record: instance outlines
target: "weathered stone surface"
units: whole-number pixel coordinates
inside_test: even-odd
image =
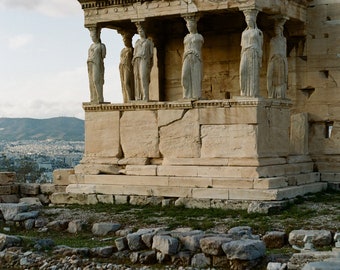
[[[126,158],[130,158],[139,157],[143,158],[152,157],[159,157],[159,143],[157,121],[157,114],[153,111],[126,111],[123,115],[120,120],[120,132],[121,144],[125,157]]]
[[[91,253],[103,258],[107,258],[111,256],[112,255],[114,251],[114,247],[112,246],[106,246],[104,247],[99,247],[91,249]]]
[[[179,247],[179,243],[178,239],[175,238],[167,235],[156,235],[153,237],[153,241],[152,248],[157,250],[164,254],[173,255],[177,253]]]
[[[53,193],[50,198],[52,204],[82,204],[80,205],[87,204],[94,204],[98,202],[97,198],[95,194],[88,194],[70,193]]]
[[[154,264],[156,261],[157,260],[156,255],[156,251],[153,250],[149,251],[141,252],[139,255],[139,262],[142,264]]]
[[[296,245],[301,247],[305,246],[303,240],[306,235],[308,235],[312,237],[312,242],[315,247],[321,247],[330,245],[332,243],[332,239],[331,232],[326,230],[294,230],[289,233],[289,237],[288,240],[290,245]]]
[[[295,114],[291,116],[290,137],[290,153],[294,155],[303,155],[308,154],[308,135],[309,129],[308,124],[309,126],[308,119],[308,113],[298,113],[300,114]]]
[[[86,225],[86,223],[82,220],[73,220],[68,223],[68,226],[67,231],[70,233],[75,234],[79,232],[83,231]]]
[[[1,251],[6,248],[17,246],[20,246],[22,242],[22,239],[18,237],[4,234],[0,233],[0,251]]]
[[[104,222],[102,223],[94,223],[92,227],[92,232],[94,235],[101,236],[107,235],[109,233],[113,233],[120,229],[121,225],[121,224]]]
[[[41,184],[40,186],[40,190],[42,194],[45,194],[50,195],[54,193],[55,192],[56,192],[55,184]]]
[[[25,198],[20,198],[19,203],[28,204],[30,207],[30,209],[34,208],[35,209],[39,209],[43,207],[43,206],[41,202],[38,197],[23,197]]]
[[[39,211],[29,211],[31,212],[18,213],[13,219],[13,221],[23,221],[29,219],[34,219],[38,217],[39,213]]]
[[[203,232],[198,234],[189,235],[182,237],[180,237],[180,240],[184,248],[192,252],[197,252],[200,248],[200,240],[204,237],[204,233]]]
[[[1,204],[0,205],[0,211],[2,214],[5,220],[8,221],[14,220],[15,217],[20,213],[22,213],[28,211],[29,207],[27,204],[20,204],[10,203],[3,203]]]
[[[92,112],[86,113],[85,118],[85,156],[96,157],[120,157],[120,135],[119,137],[120,128],[119,127],[120,115],[119,111],[111,111],[107,112]]]
[[[38,184],[20,184],[20,193],[26,195],[38,195],[40,192],[40,185]]]
[[[204,157],[214,158],[233,157],[251,157],[257,155],[257,147],[256,126],[252,125],[242,124],[244,125],[204,125],[201,127],[202,147],[201,156]]]
[[[274,202],[260,201],[254,201],[250,203],[247,210],[248,213],[259,213],[268,214],[273,212],[282,210],[283,209],[287,206],[287,202],[285,201]]]
[[[212,237],[207,237],[200,239],[200,246],[203,253],[216,256],[223,255],[222,245],[233,240],[231,237],[219,236],[210,236]]]
[[[285,232],[275,231],[270,231],[272,232],[267,232],[263,237],[262,239],[265,244],[267,248],[281,248],[286,244],[287,236]]]
[[[114,164],[100,164],[94,163],[96,164],[80,164],[75,167],[75,173],[78,174],[90,175],[107,174],[111,174],[115,175],[119,174],[120,170],[120,168],[118,165]],[[69,179],[71,178],[70,176]]]
[[[252,228],[248,226],[236,226],[238,227],[234,227],[228,230],[228,234],[230,234],[234,237],[238,239],[242,238],[243,237],[250,237],[252,234]]]
[[[155,234],[155,232],[152,232],[148,233],[142,234],[141,238],[144,243],[148,248],[152,248],[153,238]]]
[[[28,219],[24,221],[24,227],[26,230],[30,230],[34,228],[35,220],[36,219]]]
[[[192,267],[196,267],[200,269],[202,268],[206,268],[206,267],[210,266],[212,260],[203,253],[199,253],[197,254],[196,254],[192,257],[191,264]]]
[[[141,238],[141,234],[139,233],[130,233],[132,234],[128,234],[126,237],[128,244],[130,250],[135,251],[142,250],[146,247],[144,243]]]
[[[273,262],[269,262],[267,266],[267,270],[277,270],[286,269],[286,265],[281,263]]]
[[[0,186],[3,185],[5,185],[13,183],[16,179],[16,173],[14,172],[0,172]]]
[[[222,244],[222,248],[228,259],[232,260],[236,259],[241,260],[245,260],[249,261],[257,259],[264,256],[266,251],[265,243],[259,240],[243,239],[241,240],[232,241]]]
[[[172,264],[178,265],[189,266],[191,262],[192,253],[189,251],[181,251],[176,254],[172,256],[171,255],[171,260]]]
[[[109,194],[97,194],[97,198],[99,203],[110,204],[114,204],[114,196]]]
[[[9,185],[0,185],[0,194],[3,195],[8,195],[12,194],[11,186]]]
[[[127,204],[129,201],[129,196],[125,195],[116,195],[114,196],[115,204]]]
[[[53,183],[56,185],[60,185],[62,186],[70,184],[69,180],[69,176],[74,174],[75,173],[74,169],[58,169],[53,171]]]
[[[333,257],[335,255],[331,252],[329,251],[327,252],[310,252],[294,253],[289,260],[288,265],[288,269],[302,269],[307,263],[324,261],[325,260]]]
[[[194,158],[200,156],[200,134],[198,118],[198,110],[191,110],[186,112],[183,117],[179,120],[173,122],[166,126],[160,127],[160,143],[159,147],[163,157],[166,158],[176,157],[179,158]]]
[[[0,203],[18,203],[19,201],[19,196],[17,195],[11,194],[13,195],[0,195]]]
[[[126,237],[120,237],[116,239],[115,238],[115,242],[114,240],[116,246],[119,252],[120,251],[125,250],[129,248],[128,243]]]
[[[69,221],[65,220],[57,220],[49,222],[46,226],[47,228],[52,230],[55,231],[63,231],[67,229],[68,227],[68,225]]]
[[[313,262],[305,265],[302,269],[303,270],[336,270],[340,269],[340,262]]]

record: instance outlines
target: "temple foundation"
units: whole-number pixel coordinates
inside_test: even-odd
[[[290,101],[259,98],[236,97],[228,100],[161,102],[137,102],[121,104],[105,104],[93,105],[85,103],[85,154],[81,164],[76,167],[75,183],[68,185],[66,191],[70,193],[91,193],[116,195],[219,200],[233,201],[279,201],[310,193],[318,192],[326,188],[327,184],[320,181],[320,174],[313,171],[313,163],[304,146],[304,138],[294,132],[290,132]]]

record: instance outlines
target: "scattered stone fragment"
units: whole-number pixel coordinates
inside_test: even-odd
[[[156,235],[153,237],[153,241],[152,248],[157,250],[163,253],[164,254],[172,255],[176,254],[179,246],[179,242],[178,239],[175,238],[167,235]]]
[[[206,268],[206,267],[210,266],[212,260],[203,253],[199,253],[197,254],[196,254],[192,257],[191,264],[192,267],[202,268]]]
[[[245,260],[249,261],[257,259],[264,256],[266,251],[266,248],[264,242],[259,240],[246,239],[242,239],[240,240],[232,241],[222,244],[222,248],[228,259],[232,260],[236,259],[241,260]]]
[[[287,236],[286,236],[285,232],[273,231],[269,232],[268,232],[264,235],[262,239],[264,242],[267,248],[281,248],[286,244],[286,240]]]
[[[18,237],[10,235],[8,235],[0,233],[0,251],[4,249],[4,248],[15,247],[19,247],[22,243],[22,239]]]
[[[70,234],[71,233],[75,234],[81,231],[85,228],[86,224],[83,220],[73,220],[68,223],[68,227],[67,230]]]
[[[94,223],[92,227],[92,233],[97,236],[104,236],[112,232],[116,232],[119,228],[120,230],[121,225],[116,223],[111,223],[105,222],[107,223]]]
[[[289,233],[289,238],[288,240],[290,245],[296,245],[302,247],[304,246],[304,242],[303,239],[304,239],[306,235],[311,236],[312,240],[312,244],[316,247],[318,247],[329,246],[332,242],[332,236],[330,231],[326,230],[294,230]]]
[[[223,236],[210,236],[212,237],[207,237],[200,239],[200,246],[203,253],[210,255],[218,256],[224,254],[222,248],[222,244],[232,241],[234,239]]]
[[[128,244],[130,250],[135,251],[141,250],[145,248],[145,245],[141,238],[141,234],[137,233],[131,233],[126,236]]]

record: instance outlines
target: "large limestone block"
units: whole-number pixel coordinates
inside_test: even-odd
[[[74,169],[58,169],[53,171],[53,183],[56,185],[66,185],[70,184],[69,177],[69,176],[75,174]]]
[[[160,127],[160,151],[164,158],[191,158],[200,157],[200,133],[199,124],[198,109],[191,109],[186,112],[182,118],[177,121],[175,121],[166,126]]]
[[[141,176],[119,175],[86,175],[84,178],[84,184],[90,184],[95,183],[98,185],[118,185],[133,186],[137,186],[142,184],[144,186],[168,186],[168,177],[152,176]]]
[[[259,122],[257,135],[258,143],[258,153],[260,157],[272,157],[287,156],[289,152],[289,135],[290,117],[288,109],[267,108],[262,115],[262,120],[260,124]]]
[[[120,113],[119,111],[111,111],[109,112],[86,112],[85,117],[85,156],[120,157],[120,139],[119,135],[120,129],[119,127]]]
[[[201,128],[201,133],[202,145],[201,156],[205,158],[215,158],[238,157],[236,158],[245,157],[252,157],[257,156],[257,127],[254,125],[241,124],[239,125],[203,125]]]
[[[11,183],[15,181],[16,179],[16,173],[14,172],[0,172],[0,185],[6,185]]]
[[[291,116],[290,138],[290,153],[296,155],[303,155],[308,154],[308,114],[306,113],[298,113],[300,114],[295,114]]]
[[[257,124],[259,120],[258,121],[258,116],[257,112],[256,107],[241,107],[235,106],[237,107],[223,108],[204,108],[199,110],[199,117],[201,125],[219,125],[240,124]]]
[[[180,120],[184,115],[184,110],[159,110],[158,113],[158,126],[160,127],[168,125],[173,122],[176,121]]]
[[[55,193],[51,195],[50,198],[52,204],[78,204],[82,205],[87,204],[94,204],[98,202],[95,194],[83,194],[59,193]]]
[[[125,158],[133,158],[137,157],[144,158],[148,157],[153,158],[159,157],[159,150],[158,146],[159,140],[158,135],[157,116],[156,112],[152,111],[125,111],[120,121],[120,130],[121,144],[122,148]]]
[[[312,155],[319,155],[324,154],[331,155],[335,155],[339,154],[340,136],[340,123],[339,121],[335,121],[331,132],[330,138],[326,138],[325,134],[326,126],[324,122],[322,123],[314,123],[311,127],[311,131],[310,133],[314,135],[310,137],[309,146],[309,150]]]
[[[156,175],[157,167],[156,165],[146,165],[148,166],[140,165],[127,165],[125,169],[119,172],[128,175],[135,175],[144,176],[142,175],[148,176],[146,175],[154,176]]]

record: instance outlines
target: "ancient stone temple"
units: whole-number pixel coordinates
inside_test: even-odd
[[[89,50],[88,60],[91,100],[83,104],[85,115],[85,153],[80,165],[75,168],[76,175],[66,190],[71,193],[90,193],[177,199],[177,203],[189,204],[194,201],[204,201],[206,206],[221,206],[234,201],[279,201],[326,189],[328,182],[339,182],[340,138],[339,134],[340,32],[340,4],[335,1],[281,0],[105,0],[78,0],[84,12],[86,26],[90,31],[93,42]],[[111,91],[123,91],[124,103],[113,104],[103,98],[103,61],[106,49],[100,40],[100,31],[104,27],[120,33],[125,45],[121,53],[120,75],[122,88]],[[133,45],[132,38],[136,33],[138,39]]]

